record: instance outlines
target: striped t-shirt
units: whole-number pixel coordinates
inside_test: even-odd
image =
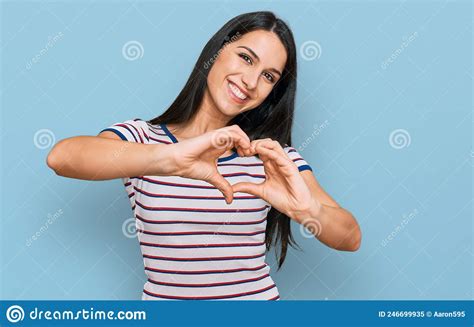
[[[208,182],[176,176],[138,176],[122,178],[136,221],[139,242],[143,256],[145,273],[147,278],[142,295],[142,300],[199,300],[276,300],[280,298],[278,290],[270,275],[270,268],[265,262],[266,249],[265,244],[266,217],[271,207],[269,203],[258,197],[247,193],[236,192],[232,203],[228,205],[220,191]],[[146,144],[170,144],[179,142],[164,124],[152,125],[140,118],[114,124],[102,131],[113,131],[123,140]],[[263,163],[258,157],[241,157],[234,151],[232,155],[219,157],[217,165],[218,170],[231,185],[240,182],[261,183],[265,177]],[[301,171],[312,168],[293,147],[284,147],[285,151]]]

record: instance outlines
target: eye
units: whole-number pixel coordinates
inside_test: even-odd
[[[274,76],[271,74],[267,72],[262,73],[264,74],[265,78],[266,78],[271,82],[273,83],[275,80]]]
[[[250,64],[252,64],[252,60],[249,56],[244,53],[241,53],[238,55]]]

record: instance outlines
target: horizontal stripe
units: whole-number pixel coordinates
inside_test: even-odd
[[[215,261],[238,260],[246,260],[259,258],[266,255],[263,253],[261,254],[250,256],[238,256],[216,257],[206,257],[188,258],[168,257],[160,256],[156,256],[145,254],[141,255],[145,258],[154,260],[171,261],[193,262],[194,261]]]
[[[237,222],[233,221],[221,221],[217,222],[197,221],[175,220],[162,220],[158,221],[145,219],[141,217],[137,214],[135,214],[136,218],[144,222],[154,224],[197,224],[220,225],[249,225],[260,224],[264,222],[265,222],[266,218],[265,216],[263,219],[252,221]]]
[[[253,167],[258,167],[263,166],[263,163],[254,163],[250,164],[238,163],[227,163],[225,164],[218,164],[218,166],[236,166]]]
[[[170,144],[173,142],[162,140],[157,139],[151,136],[149,138],[154,141],[165,144]]]
[[[146,231],[141,229],[137,229],[137,233],[138,232],[149,235],[162,236],[180,236],[187,235],[185,236],[194,235],[216,235],[239,236],[252,236],[260,234],[265,233],[265,230],[254,232],[247,232],[249,233],[241,232],[242,233],[234,232],[228,232],[212,231],[208,231],[186,232],[156,232]]]
[[[226,157],[218,158],[218,162],[222,162],[230,160],[235,158],[239,156],[237,152],[234,152],[234,153]]]
[[[234,294],[218,296],[211,296],[195,297],[175,296],[159,294],[150,292],[144,289],[144,292],[150,296],[166,298],[171,299],[192,300],[215,300],[222,299],[239,297],[249,295],[257,294],[263,292],[264,292],[277,286],[273,283],[272,285],[255,291],[252,291]]]
[[[237,268],[225,270],[206,270],[188,271],[168,270],[156,269],[158,268],[145,267],[145,270],[158,273],[175,274],[189,275],[204,274],[214,274],[233,273],[245,271],[255,271],[259,270],[268,266],[267,264],[264,264],[257,267],[247,268]]]
[[[240,173],[236,173],[220,174],[224,177],[233,177],[244,176],[248,176],[256,178],[266,178],[266,176],[261,174],[252,174],[244,172],[238,172]]]
[[[298,169],[300,171],[308,170],[312,171],[312,168],[308,165],[301,165],[303,166],[299,166]]]
[[[270,207],[267,205],[262,207],[252,208],[225,209],[203,208],[195,208],[173,207],[157,207],[147,206],[143,204],[136,200],[135,204],[146,210],[155,211],[174,211],[195,212],[218,213],[234,213],[253,212],[257,212],[262,211]]]
[[[166,286],[177,287],[213,287],[226,286],[246,283],[253,282],[261,280],[270,276],[269,274],[265,274],[265,275],[254,278],[240,280],[225,282],[214,283],[200,284],[192,284],[172,283],[162,282],[158,281],[148,278],[148,281],[154,284]]]
[[[164,132],[163,134],[161,129],[156,129],[152,127],[149,124],[149,130],[154,134],[158,136],[166,136],[166,135]]]
[[[173,186],[190,188],[194,188],[213,189],[217,189],[217,188],[213,186],[189,184],[179,183],[165,182],[146,177],[131,177],[131,179],[137,179],[142,180],[149,183],[161,185]]]
[[[152,197],[165,198],[186,199],[208,200],[223,200],[226,198],[222,196],[189,196],[185,195],[163,194],[159,194],[155,193],[147,192],[135,186],[134,185],[134,190],[147,196]],[[251,195],[249,196],[234,196],[233,198],[234,200],[255,199],[259,199],[259,197]]]
[[[202,248],[225,247],[253,247],[265,245],[265,242],[245,243],[235,243],[201,244],[161,244],[145,242],[140,242],[139,244],[143,246],[155,247],[170,248]]]

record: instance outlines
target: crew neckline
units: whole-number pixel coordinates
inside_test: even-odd
[[[179,142],[175,136],[171,133],[167,126],[167,124],[162,123],[160,126],[173,143],[179,143]],[[238,156],[238,153],[236,152],[232,149],[231,151],[233,152],[232,154],[224,157],[220,157],[218,158],[218,162],[222,162],[225,161],[230,160]]]

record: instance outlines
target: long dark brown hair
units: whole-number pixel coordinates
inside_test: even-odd
[[[291,146],[291,134],[293,119],[296,88],[297,63],[295,42],[291,31],[286,23],[269,11],[259,11],[239,15],[230,20],[219,30],[212,37],[207,43],[201,53],[184,87],[169,108],[161,115],[148,121],[151,124],[179,124],[188,122],[196,113],[203,99],[207,85],[207,78],[213,60],[226,43],[238,38],[251,31],[262,30],[273,32],[279,37],[287,52],[287,61],[281,77],[265,100],[257,107],[235,116],[226,126],[237,124],[249,136],[250,140],[269,138],[276,140],[283,146]],[[281,243],[281,250],[278,258],[276,249],[275,254],[278,261],[278,271],[281,267],[286,257],[288,245],[300,247],[295,241],[291,232],[291,219],[272,207],[267,216],[267,221],[265,238],[266,248],[268,252],[273,244]]]

